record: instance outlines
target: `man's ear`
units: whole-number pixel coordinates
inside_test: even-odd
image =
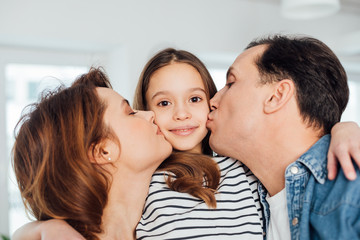
[[[270,93],[271,94],[266,100],[264,104],[264,112],[268,114],[272,113],[277,111],[287,104],[288,102],[293,96],[295,92],[295,86],[293,81],[289,79],[283,79],[275,84]]]
[[[119,156],[119,148],[114,141],[107,139],[106,139],[95,145],[91,146],[88,152],[88,156],[90,160],[90,162],[100,164],[106,164],[114,162]]]

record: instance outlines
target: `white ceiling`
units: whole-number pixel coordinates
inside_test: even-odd
[[[341,11],[345,13],[347,13],[360,14],[360,1],[358,0],[340,0],[341,7]],[[260,2],[260,1],[264,3],[266,2],[279,5],[281,4],[281,0],[254,0]]]
[[[167,0],[134,0],[130,1],[118,0],[64,0],[60,1],[42,0],[0,0],[0,47],[23,47],[101,51],[111,51],[120,47],[126,49],[131,70],[131,78],[136,78],[145,62],[154,52],[161,48],[170,46],[189,50],[201,56],[209,55],[218,57],[228,55],[233,56],[241,52],[248,42],[256,37],[271,33],[299,33],[311,35],[325,42],[347,61],[360,65],[360,52],[358,39],[360,34],[360,13],[359,0],[341,0],[342,8],[340,12],[332,16],[318,19],[302,21],[289,20],[282,17],[280,11],[280,0],[183,0],[179,1]]]

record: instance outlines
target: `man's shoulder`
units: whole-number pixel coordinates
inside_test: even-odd
[[[360,171],[358,167],[356,169],[357,174],[357,178],[353,181],[347,180],[342,169],[340,169],[338,174],[336,178],[331,181],[327,179],[324,184],[316,183],[315,186],[313,196],[313,206],[314,210],[320,213],[326,214],[328,212],[333,211],[340,208],[354,207],[360,210]]]
[[[309,216],[311,228],[311,238],[315,236],[320,239],[359,239],[360,233],[360,221],[359,217],[360,213],[360,180],[359,169],[357,169],[358,178],[353,181],[348,181],[341,170],[334,181],[326,180],[324,184],[316,183],[312,193],[311,191],[312,197],[311,202],[308,204],[310,212],[305,214],[310,214]],[[306,221],[304,225],[308,226],[310,224]]]

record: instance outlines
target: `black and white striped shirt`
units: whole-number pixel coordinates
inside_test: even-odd
[[[217,209],[208,208],[205,202],[186,193],[181,193],[170,190],[165,182],[164,172],[157,172],[153,175],[145,205],[141,219],[136,229],[136,239],[215,239],[219,240],[234,239],[263,239],[262,232],[262,216],[257,187],[258,183],[256,177],[240,162],[231,158],[218,157],[213,159],[218,163],[221,170],[221,175],[220,184],[216,195],[217,203]]]

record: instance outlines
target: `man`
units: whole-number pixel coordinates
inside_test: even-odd
[[[304,37],[291,38],[284,36],[274,36],[250,43],[245,51],[239,55],[228,71],[226,86],[216,94],[211,101],[212,111],[209,116],[208,126],[211,131],[210,145],[217,153],[238,159],[248,166],[263,184],[259,190],[264,210],[264,223],[268,239],[291,239],[310,239],[360,239],[360,177],[353,181],[346,181],[342,169],[334,181],[328,181],[326,167],[331,127],[339,121],[347,103],[349,93],[345,71],[335,54],[323,43],[316,39]],[[359,168],[355,169],[359,175]]]

